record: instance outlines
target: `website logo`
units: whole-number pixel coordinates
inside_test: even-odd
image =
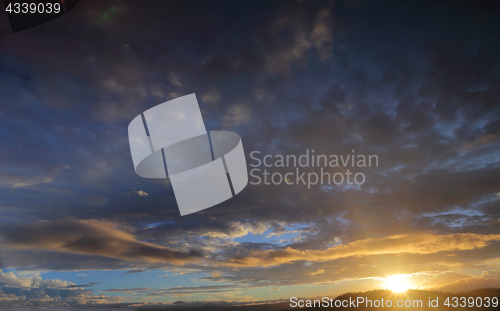
[[[248,182],[248,176],[245,156],[240,136],[235,133],[227,131],[213,131],[207,132],[195,94],[190,94],[163,103],[147,110],[133,119],[128,128],[129,140],[133,163],[136,172],[139,176],[147,178],[170,178],[181,216],[189,214],[211,207],[229,199],[243,190]]]

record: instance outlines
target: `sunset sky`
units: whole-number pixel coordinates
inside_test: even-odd
[[[500,1],[381,1],[359,0],[337,1],[81,1],[74,9],[51,22],[13,34],[3,10],[0,14],[0,305],[61,305],[213,301],[229,303],[286,300],[293,296],[311,297],[377,289],[394,289],[394,284],[409,288],[456,292],[500,286]],[[169,179],[144,179],[134,172],[128,139],[127,124],[141,112],[172,99],[195,92],[207,130],[229,130],[241,136],[249,171],[253,169],[252,150],[264,155],[303,155],[307,150],[326,155],[378,155],[378,166],[351,169],[367,177],[363,185],[250,185],[232,199],[200,212],[181,217]],[[295,168],[269,168],[268,172],[295,172]],[[325,168],[330,173],[345,172],[345,168]],[[320,168],[301,168],[303,172],[320,172]]]

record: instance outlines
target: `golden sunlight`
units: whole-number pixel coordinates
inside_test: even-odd
[[[400,293],[404,292],[408,290],[412,287],[412,283],[407,280],[408,276],[400,274],[399,275],[395,275],[388,277],[384,280],[383,287],[394,292]]]

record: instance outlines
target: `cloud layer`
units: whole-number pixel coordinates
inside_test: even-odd
[[[155,7],[136,1],[82,1],[65,16],[22,33],[12,34],[3,18],[0,22],[0,212],[1,263],[5,269],[48,271],[161,271],[171,279],[192,277],[208,285],[178,287],[130,286],[139,297],[178,297],[231,300],[233,296],[207,296],[237,292],[241,299],[253,300],[252,290],[275,288],[275,299],[287,296],[281,287],[326,284],[358,282],[351,290],[375,287],[375,279],[398,273],[419,276],[420,287],[457,291],[498,284],[499,259],[500,205],[500,46],[497,2],[371,1],[268,2],[256,1],[235,4],[222,1],[162,2]],[[241,136],[249,165],[251,151],[260,151],[262,155],[300,155],[311,149],[317,154],[377,154],[380,166],[362,169],[367,181],[361,187],[328,185],[249,185],[233,199],[185,218],[180,216],[169,180],[142,179],[134,173],[127,139],[127,125],[137,114],[162,102],[195,92],[208,130],[232,130]],[[58,297],[89,296],[85,289],[66,288]],[[290,173],[290,168],[269,168],[270,172]],[[122,273],[127,277],[145,277],[150,273]],[[21,289],[15,297],[31,300]],[[326,168],[327,173],[344,172],[336,168]],[[304,172],[318,172],[317,168],[308,168]]]

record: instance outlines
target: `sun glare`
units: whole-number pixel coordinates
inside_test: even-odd
[[[383,287],[394,292],[400,293],[404,292],[408,290],[412,287],[412,285],[407,279],[408,277],[404,275],[395,275],[393,276],[387,277],[384,281]]]

